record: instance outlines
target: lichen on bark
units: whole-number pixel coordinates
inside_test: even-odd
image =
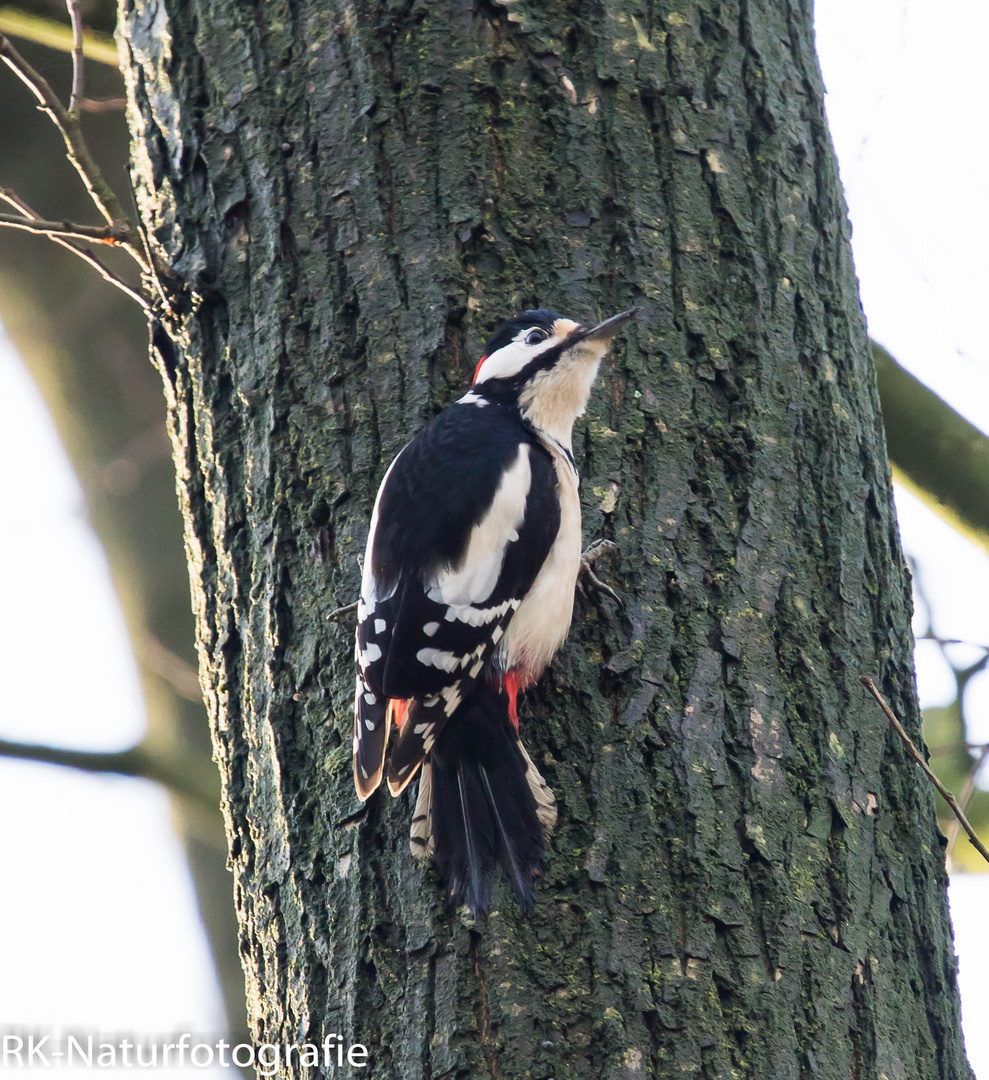
[[[809,8],[787,3],[588,4],[367,2],[233,4],[228,0],[123,0],[140,211],[155,246],[174,273],[155,347],[166,385],[213,734],[221,774],[255,1037],[270,1042],[318,1041],[333,1030],[370,1045],[373,1075],[864,1077],[969,1077],[961,1044],[943,863],[932,798],[856,682],[873,673],[915,735],[919,721],[912,679],[909,584],[898,542],[874,382],[813,46]],[[522,710],[526,737],[561,806],[534,915],[526,920],[506,901],[476,925],[450,909],[434,876],[408,853],[409,799],[356,802],[349,779],[352,629],[324,616],[353,598],[373,492],[390,457],[468,380],[485,334],[508,311],[544,303],[586,320],[639,304],[639,323],[606,367],[577,440],[587,537],[611,537],[622,549],[613,573],[626,604],[580,599],[569,644]]]

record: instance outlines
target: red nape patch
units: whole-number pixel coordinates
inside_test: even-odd
[[[474,378],[473,376],[472,385],[476,382],[482,366],[488,357],[486,355],[481,357],[475,369]]]
[[[509,697],[509,719],[516,733],[519,734],[519,719],[517,711],[517,697],[519,690],[519,682],[518,677],[515,672],[511,671],[504,676],[504,687]]]
[[[391,699],[392,716],[396,727],[400,727],[405,720],[410,704],[410,700],[398,699]]]

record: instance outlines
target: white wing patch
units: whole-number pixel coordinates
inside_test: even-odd
[[[440,692],[440,696],[444,701],[444,713],[448,716],[452,716],[461,703],[462,697],[459,680],[450,686],[444,687]]]
[[[379,487],[375,501],[370,523],[364,561],[361,588],[357,614],[358,622],[362,623],[374,613],[377,603],[388,599],[394,594],[397,582],[387,595],[379,595],[377,585],[372,572],[373,562],[373,544],[378,522],[381,499],[390,475],[405,448],[392,461]]]
[[[424,665],[434,667],[452,674],[459,668],[465,667],[472,661],[478,661],[478,665],[483,663],[483,655],[487,647],[488,642],[482,642],[475,650],[458,657],[454,652],[429,647],[418,650],[416,654],[417,660]],[[475,678],[480,668],[476,665],[470,672],[472,678]]]
[[[489,608],[478,608],[469,604],[454,604],[449,606],[444,616],[445,621],[460,621],[475,627],[500,619],[511,609],[517,609],[522,601],[516,599],[511,599]]]
[[[518,536],[518,530],[523,521],[532,478],[529,445],[521,443],[514,463],[504,472],[489,509],[484,518],[473,527],[464,559],[458,567],[439,571],[427,588],[427,596],[435,602],[445,604],[457,613],[452,616],[447,612],[446,619],[459,618],[474,625],[490,620],[483,618],[478,622],[463,617],[458,609],[471,608],[490,597],[499,579],[507,545]]]
[[[366,672],[368,666],[378,660],[382,656],[382,651],[379,645],[373,642],[367,644],[364,650],[358,653],[358,663],[362,671]]]
[[[418,650],[415,658],[421,663],[451,673],[457,670],[461,665],[461,658],[449,651],[429,647]]]

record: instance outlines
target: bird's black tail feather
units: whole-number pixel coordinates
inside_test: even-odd
[[[500,866],[512,891],[524,911],[530,909],[533,899],[533,878],[542,866],[545,832],[556,821],[554,798],[523,748],[509,719],[508,695],[479,683],[439,736],[424,767],[412,831],[413,851],[432,851],[451,897],[459,903],[467,903],[476,914],[488,911],[494,872]]]

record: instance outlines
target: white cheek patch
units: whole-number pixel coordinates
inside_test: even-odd
[[[554,324],[550,336],[543,342],[533,345],[525,345],[525,338],[533,327],[522,328],[514,339],[506,345],[492,353],[481,364],[474,381],[475,385],[494,379],[510,378],[518,373],[536,357],[560,344],[563,339],[576,328],[578,324],[566,319],[558,319]]]
[[[540,346],[526,346],[523,341],[515,340],[491,354],[480,366],[474,385],[479,385],[489,380],[509,378],[517,374],[540,353],[553,346],[554,342],[550,338]]]

